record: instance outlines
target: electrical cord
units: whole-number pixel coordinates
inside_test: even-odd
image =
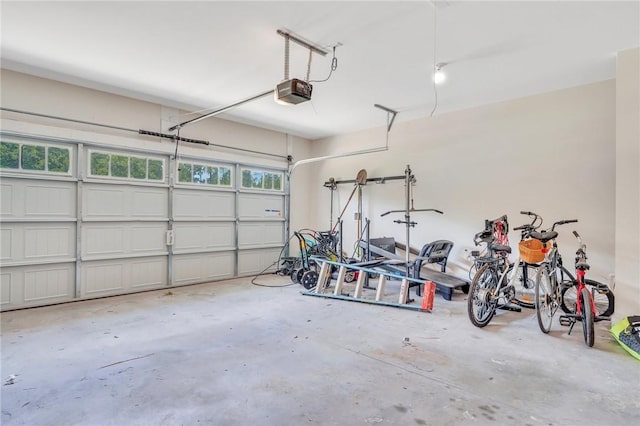
[[[333,56],[331,64],[331,66],[329,74],[325,79],[319,80],[309,80],[308,83],[319,83],[328,81],[331,77],[333,72],[337,70],[338,64],[338,60],[336,56],[335,55],[336,46],[333,46]],[[309,61],[309,66],[310,64],[310,59]]]
[[[290,242],[294,235],[291,235],[286,243],[283,247],[280,252],[277,260],[268,266],[259,273],[252,278],[251,284],[258,286],[265,287],[274,287],[272,288],[280,287],[286,287],[294,285],[296,283],[292,283],[281,285],[272,285],[257,283],[256,280],[259,276],[266,275],[277,274],[277,271],[271,273],[265,274],[266,271],[275,265],[280,263],[282,259],[282,255],[285,249],[289,246]]]

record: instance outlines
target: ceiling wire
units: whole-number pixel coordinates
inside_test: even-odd
[[[433,11],[434,9],[433,40],[433,60],[432,73],[435,72],[436,62],[437,37],[437,8],[434,3]],[[432,75],[432,82],[435,100],[434,105],[429,117],[433,117],[434,114],[438,106],[438,96],[437,89],[435,81],[435,75]]]
[[[337,46],[333,46],[333,56],[331,64],[331,66],[329,74],[325,79],[319,80],[308,80],[309,83],[317,83],[324,82],[328,81],[331,77],[333,72],[337,69],[338,65],[338,60],[335,54],[336,47],[340,45],[340,42]]]

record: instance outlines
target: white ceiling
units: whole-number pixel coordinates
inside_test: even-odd
[[[431,77],[434,63],[434,12],[437,19],[435,62],[446,62],[447,82],[437,88],[438,105],[435,114],[615,78],[615,52],[640,45],[640,10],[638,1],[457,2],[403,1],[310,2],[306,1],[221,1],[38,2],[1,0],[1,51],[2,67],[191,110],[218,109],[273,88],[284,77],[284,39],[275,31],[282,27],[328,49],[337,44],[338,68],[327,82],[314,84],[312,101],[294,106],[283,106],[266,97],[225,112],[224,117],[313,139],[386,124],[386,113],[373,107],[375,103],[400,111],[396,122],[430,115],[436,101]],[[309,51],[292,42],[290,76],[305,79]],[[311,79],[324,79],[329,73],[331,56],[312,55]]]

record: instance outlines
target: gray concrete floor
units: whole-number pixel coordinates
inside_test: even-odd
[[[2,425],[370,425],[640,425],[640,364],[620,348],[610,336],[607,323],[597,323],[595,348],[586,348],[579,329],[567,336],[567,329],[556,324],[550,335],[540,333],[534,311],[502,312],[483,330],[470,325],[466,312],[466,296],[458,292],[449,303],[437,294],[432,314],[300,295],[301,286],[270,288],[251,286],[248,278],[200,285],[13,312],[2,313]],[[284,277],[264,276],[258,282],[270,284],[287,283]],[[14,384],[4,384],[14,374]]]

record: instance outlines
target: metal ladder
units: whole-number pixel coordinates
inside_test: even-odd
[[[360,302],[423,311],[431,311],[433,307],[433,301],[435,290],[435,283],[400,275],[396,273],[377,269],[370,267],[331,261],[327,259],[313,257],[314,261],[321,265],[317,283],[315,288],[303,293],[305,295]],[[412,282],[426,285],[421,305],[412,305],[408,304],[409,287]],[[401,280],[397,303],[384,301],[386,285],[389,279]],[[369,272],[378,275],[376,290],[374,299],[363,298],[363,293]],[[358,271],[358,276],[352,296],[343,295],[346,273]],[[327,292],[330,288],[329,283],[331,279],[331,270],[333,266],[339,267],[336,282],[332,292]]]

